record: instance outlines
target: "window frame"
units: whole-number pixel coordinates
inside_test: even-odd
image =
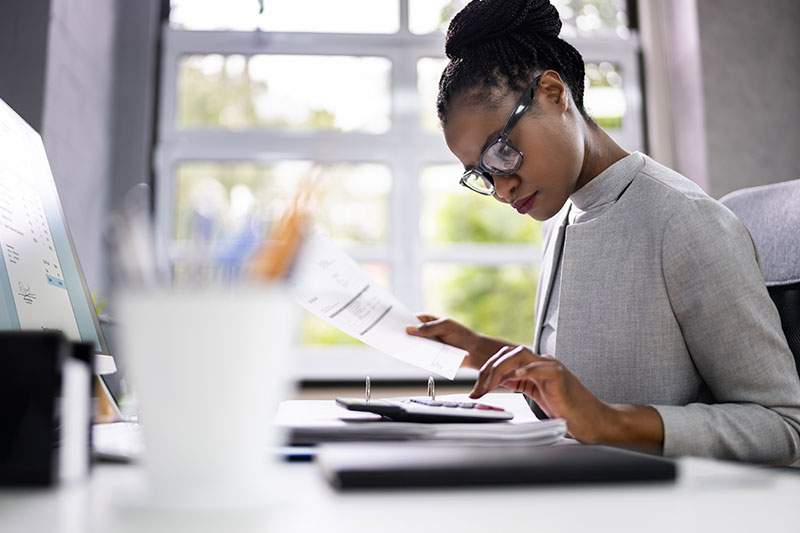
[[[500,266],[511,263],[538,267],[541,250],[528,244],[473,244],[425,245],[418,225],[422,201],[419,178],[423,166],[458,163],[447,148],[441,134],[423,130],[417,84],[417,61],[422,58],[443,58],[444,36],[441,32],[414,34],[409,31],[408,0],[399,0],[400,30],[393,34],[360,34],[292,32],[187,30],[172,28],[166,20],[162,29],[162,37],[158,135],[154,155],[155,181],[155,221],[157,233],[169,244],[171,260],[180,253],[180,243],[173,245],[177,166],[184,162],[271,162],[287,160],[312,160],[324,163],[375,163],[387,165],[392,176],[388,209],[388,233],[386,246],[349,246],[344,249],[357,260],[383,262],[390,268],[391,290],[413,310],[423,310],[422,273],[425,263],[475,264]],[[177,82],[182,57],[203,54],[244,55],[378,56],[390,60],[390,128],[382,134],[321,131],[286,131],[262,129],[231,130],[202,128],[182,129],[177,126],[178,100]],[[620,66],[627,109],[621,130],[608,131],[618,143],[630,150],[644,150],[643,107],[639,68],[640,43],[633,28],[627,38],[605,36],[565,38],[582,52],[586,63],[608,61]],[[300,380],[350,379],[368,374],[374,378],[417,379],[424,373],[384,356],[375,357],[371,347],[298,347]],[[458,187],[458,175],[453,176],[453,187]]]

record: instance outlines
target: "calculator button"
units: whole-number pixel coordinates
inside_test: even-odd
[[[442,406],[442,402],[437,401],[429,399],[412,398],[410,401],[416,403],[428,406]]]
[[[452,408],[457,407],[459,406],[458,402],[450,402],[446,401],[441,404],[445,407]]]
[[[428,406],[438,407],[442,406],[442,402],[437,401],[428,399],[414,399],[411,401],[413,401],[420,404]]]
[[[462,402],[458,404],[460,406],[458,407],[469,409],[475,408],[476,404],[473,402]]]
[[[475,409],[482,410],[492,410],[492,408],[490,406],[482,404],[476,404],[475,407]]]

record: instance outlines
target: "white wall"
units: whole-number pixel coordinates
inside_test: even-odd
[[[733,190],[800,177],[800,0],[639,0],[646,78],[649,150],[654,157],[696,181],[711,195],[718,198]]]
[[[708,176],[711,194],[716,197],[743,187],[770,183],[800,177],[800,0],[697,0],[697,7],[703,80]]]

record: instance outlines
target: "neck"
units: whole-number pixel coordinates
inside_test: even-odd
[[[584,127],[584,158],[582,167],[573,192],[581,188],[614,163],[630,154],[620,147],[601,127],[585,122]]]

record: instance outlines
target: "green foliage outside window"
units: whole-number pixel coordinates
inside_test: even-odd
[[[530,345],[533,336],[537,275],[533,267],[527,266],[511,265],[500,267],[470,266],[460,268],[443,287],[444,304],[449,311],[449,316],[471,327],[480,333],[516,343]]]
[[[467,242],[485,244],[519,244],[526,243],[537,244],[539,239],[538,226],[531,218],[518,215],[510,206],[502,204],[492,198],[456,189],[458,193],[446,195],[437,207],[436,216],[436,230],[435,241],[442,243]],[[454,182],[453,189],[460,187]]]
[[[524,344],[531,343],[534,324],[534,312],[538,274],[533,267],[526,265],[505,265],[497,267],[479,266],[458,266],[450,268],[441,286],[430,289],[437,292],[442,306],[450,317],[463,323],[481,333]],[[512,212],[510,208],[491,199],[474,195],[449,195],[437,213],[439,233],[436,239],[445,242],[469,241],[476,243],[524,243],[536,246],[540,241],[540,225],[528,217],[524,217]]]
[[[189,128],[220,127],[230,129],[263,128],[313,130],[338,130],[335,114],[331,110],[315,108],[308,109],[306,117],[293,122],[281,117],[266,118],[258,112],[257,103],[259,99],[266,97],[269,88],[267,82],[254,77],[251,72],[251,59],[246,59],[240,56],[210,56],[219,58],[213,64],[204,66],[202,56],[188,58],[181,62],[178,80],[178,120],[180,126]]]
[[[355,338],[328,324],[310,313],[306,312],[301,328],[301,342],[306,345],[333,346],[333,345],[342,346],[349,345],[362,347],[363,343]]]

